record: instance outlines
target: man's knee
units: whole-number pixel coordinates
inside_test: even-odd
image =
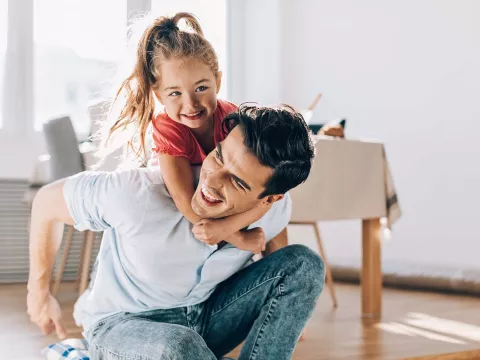
[[[207,359],[215,359],[213,354],[206,344],[203,338],[198,333],[191,329],[186,327],[180,327],[180,326],[171,333],[172,340],[166,342],[164,346],[162,359],[175,360]]]
[[[303,245],[295,244],[286,247],[282,249],[286,258],[288,258],[288,262],[291,262],[294,268],[296,280],[302,283],[314,292],[319,293],[322,291],[325,280],[325,266],[321,257],[309,248]]]

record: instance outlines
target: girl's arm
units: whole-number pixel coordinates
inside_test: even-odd
[[[218,226],[218,231],[216,236],[219,237],[228,242],[230,242],[229,239],[233,234],[238,232],[263,217],[271,207],[271,203],[255,207],[250,210],[234,215],[220,219],[214,221],[215,226]]]
[[[194,186],[194,178],[192,169],[189,160],[182,156],[173,156],[165,154],[160,154],[158,155],[162,176],[165,182],[167,189],[172,197],[178,210],[192,223],[195,224],[203,219],[192,210],[191,203],[195,191]]]
[[[214,245],[223,240],[227,241],[236,247],[242,250],[247,250],[255,253],[259,253],[265,249],[266,240],[262,228],[256,228],[244,231],[239,231],[262,217],[270,208],[272,204],[265,204],[245,212],[220,219],[204,219],[194,225],[192,230],[195,236],[200,240],[210,245]]]

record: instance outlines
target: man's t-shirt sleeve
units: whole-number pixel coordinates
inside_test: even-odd
[[[282,200],[275,202],[267,213],[260,219],[254,223],[249,226],[250,229],[256,227],[261,227],[265,233],[265,237],[267,242],[274,238],[276,236],[287,226],[289,222],[291,217],[292,207],[291,199],[289,193],[287,192]]]
[[[86,171],[73,176],[67,179],[64,185],[63,192],[65,200],[71,216],[74,221],[74,227],[81,231],[86,230],[103,231],[116,226],[126,217],[132,216],[135,209],[135,203],[139,201],[135,199],[135,192],[138,188],[141,182],[137,172],[132,171],[120,172],[102,172]]]

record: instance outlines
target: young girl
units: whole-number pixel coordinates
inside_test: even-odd
[[[257,230],[239,231],[263,216],[269,207],[256,208],[240,214],[217,220],[203,220],[191,209],[191,202],[194,192],[194,178],[191,165],[201,165],[205,158],[227,135],[223,129],[222,122],[225,116],[237,108],[234,104],[216,98],[220,87],[222,74],[219,69],[217,56],[212,46],[205,38],[197,20],[193,15],[186,13],[178,13],[173,18],[163,17],[157,18],[144,32],[138,45],[136,65],[131,75],[122,83],[115,101],[122,95],[126,95],[126,103],[110,132],[109,137],[114,132],[134,125],[140,138],[140,146],[137,155],[145,154],[145,141],[147,129],[152,121],[154,147],[166,186],[180,212],[193,224],[197,224],[194,228],[202,241],[212,245],[225,240],[238,248],[258,253],[265,249],[265,239],[262,232]],[[202,189],[203,200],[212,205],[222,200],[209,190]],[[178,29],[178,22],[183,19],[189,25],[191,32]],[[163,105],[165,111],[155,114],[155,105],[156,101]],[[242,186],[239,182],[236,186]]]

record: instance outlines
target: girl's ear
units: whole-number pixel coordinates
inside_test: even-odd
[[[218,71],[216,85],[216,93],[218,94],[219,91],[221,87],[222,72],[220,71]]]
[[[160,103],[160,104],[164,105],[164,104],[160,95],[157,90],[153,90],[154,93],[157,99]]]

